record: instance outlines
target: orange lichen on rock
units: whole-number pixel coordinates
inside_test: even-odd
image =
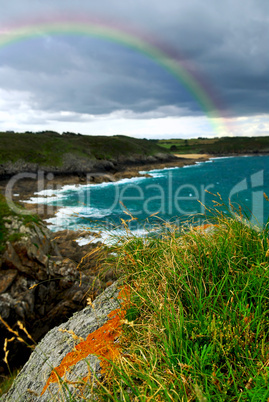
[[[125,307],[127,303],[128,305],[130,301],[130,296],[131,292],[130,291],[130,287],[125,285],[121,287],[119,292],[118,299],[123,299],[125,301],[124,305]]]
[[[120,308],[114,310],[108,314],[108,320],[104,325],[88,335],[85,341],[83,341],[76,345],[73,350],[66,355],[59,366],[53,369],[41,394],[42,396],[50,384],[57,382],[60,377],[63,378],[68,371],[81,360],[87,357],[88,355],[93,354],[99,357],[102,371],[103,373],[109,364],[109,360],[115,360],[120,354],[121,345],[115,342],[121,333],[122,322],[126,314],[125,306],[128,301],[130,293],[129,289],[126,287],[122,287],[117,298],[124,300],[124,305]]]

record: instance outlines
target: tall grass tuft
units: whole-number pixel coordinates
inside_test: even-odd
[[[168,232],[161,238],[149,239],[132,238],[125,242],[116,250],[117,254],[118,268],[131,289],[131,301],[123,328],[123,335],[121,341],[124,352],[119,360],[113,363],[111,371],[97,391],[101,400],[124,401],[267,401],[269,397],[269,328],[268,324],[269,312],[269,247],[268,234],[266,230],[259,232],[239,221],[221,216],[212,230],[190,230],[179,237],[176,229]]]

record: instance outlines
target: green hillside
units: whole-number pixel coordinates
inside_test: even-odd
[[[181,139],[159,140],[158,145],[162,146],[166,151],[170,151],[177,154],[194,153],[222,154],[245,153],[256,153],[269,152],[269,136],[265,136],[263,137],[235,137],[209,138],[187,139]]]
[[[44,165],[48,165],[61,166],[63,155],[67,153],[72,153],[78,156],[91,159],[112,159],[120,156],[141,155],[151,155],[165,151],[156,142],[144,139],[137,139],[121,135],[113,136],[93,136],[79,135],[71,133],[65,133],[61,135],[55,132],[43,131],[45,132],[34,133],[28,132],[24,133],[0,132],[0,164],[9,161],[13,162],[22,159],[28,162],[37,163]]]

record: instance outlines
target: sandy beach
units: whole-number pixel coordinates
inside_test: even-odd
[[[203,159],[208,159],[213,156],[207,154],[175,154],[175,156],[179,158],[192,159],[196,160]]]

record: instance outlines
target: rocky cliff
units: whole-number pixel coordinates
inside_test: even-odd
[[[67,231],[56,234],[51,232],[41,223],[32,222],[25,224],[20,216],[9,216],[4,222],[7,240],[0,256],[0,372],[6,370],[7,366],[3,360],[5,339],[12,339],[16,330],[24,342],[18,341],[17,337],[12,341],[8,342],[8,362],[11,367],[18,367],[26,361],[31,350],[27,345],[33,345],[32,341],[20,327],[21,323],[36,342],[56,325],[64,321],[74,313],[85,306],[87,297],[95,298],[99,294],[108,286],[107,282],[113,280],[113,272],[109,271],[100,276],[100,263],[103,253],[98,246],[89,244],[80,248],[74,239],[78,236],[82,237],[83,233],[78,234],[71,231]],[[82,257],[84,262],[79,264]]]
[[[30,162],[23,159],[19,159],[15,162],[9,161],[0,164],[0,180],[9,178],[14,175],[23,172],[32,173],[36,173],[41,170],[45,173],[52,173],[55,175],[77,175],[84,176],[89,173],[113,173],[121,171],[130,166],[154,164],[179,160],[175,156],[164,153],[158,153],[153,156],[134,154],[131,156],[126,156],[122,155],[115,158],[98,160],[79,156],[71,153],[64,154],[62,164],[58,165],[35,163]]]
[[[28,361],[20,372],[8,393],[1,398],[2,402],[50,401],[55,400],[68,401],[72,400],[79,401],[86,400],[98,400],[94,395],[94,389],[95,385],[94,376],[101,377],[99,354],[101,349],[102,337],[107,346],[113,347],[119,335],[116,327],[119,322],[122,300],[119,296],[118,283],[114,283],[99,296],[92,305],[77,313],[65,323],[52,329],[35,348]],[[113,334],[107,340],[107,332],[113,328]],[[58,374],[58,379],[53,372],[54,368]],[[68,389],[62,385],[63,380]]]

